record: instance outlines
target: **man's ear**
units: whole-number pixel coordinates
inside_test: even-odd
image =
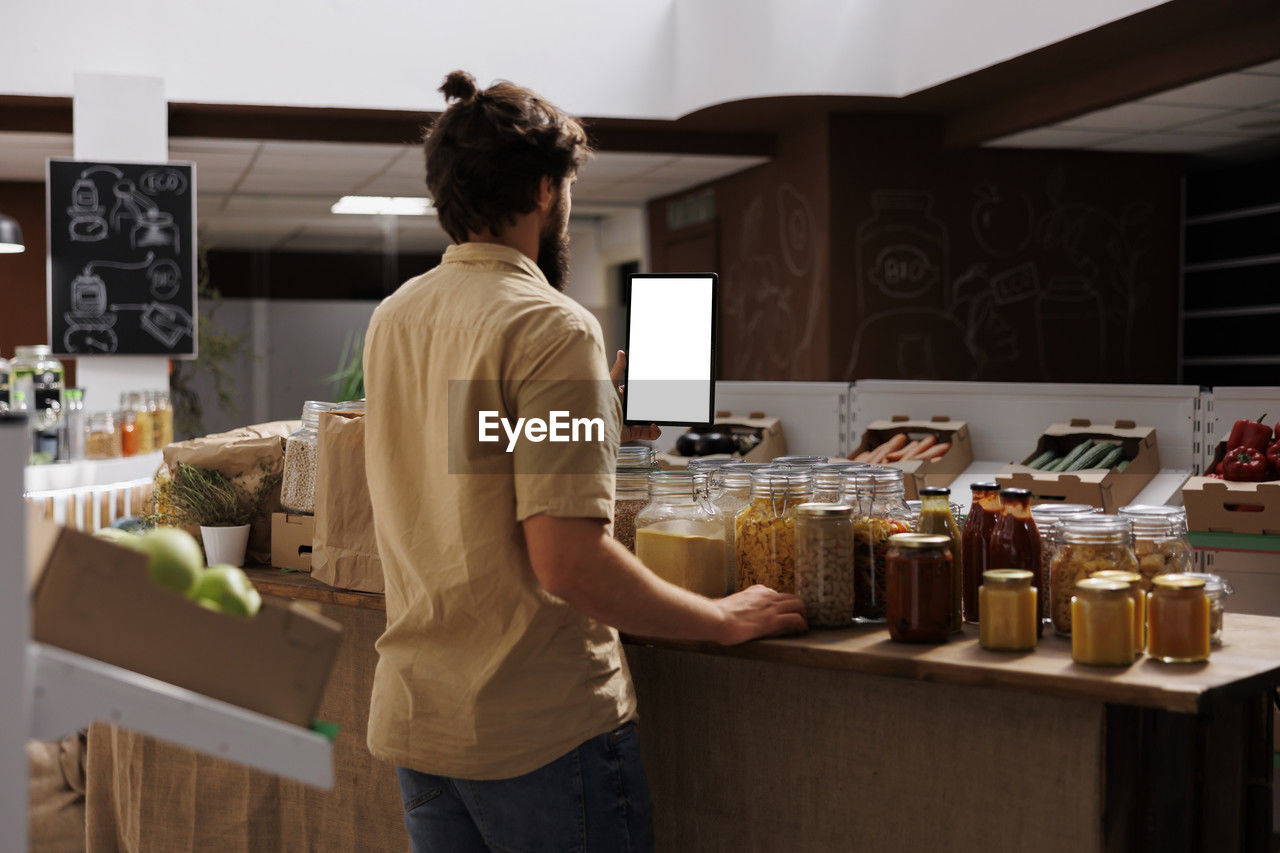
[[[550,176],[545,175],[540,178],[537,190],[536,189],[535,200],[538,208],[544,212],[549,210],[554,202],[555,194],[555,183]]]

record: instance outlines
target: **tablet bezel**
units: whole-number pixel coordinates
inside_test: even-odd
[[[652,424],[660,426],[710,426],[714,421],[715,413],[716,362],[718,341],[719,293],[718,274],[713,272],[690,272],[686,273],[632,273],[628,275],[628,287],[626,304],[625,351],[627,355],[627,363],[623,381],[623,422],[628,425],[645,426]],[[711,341],[708,370],[709,380],[709,394],[706,421],[655,421],[644,419],[639,420],[630,418],[628,392],[629,387],[631,322],[632,318],[632,297],[636,280],[651,279],[710,278],[711,288]]]

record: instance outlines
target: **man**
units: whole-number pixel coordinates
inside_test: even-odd
[[[471,76],[455,71],[440,89],[451,103],[425,138],[427,181],[442,226],[455,241],[437,268],[406,283],[377,309],[370,323],[365,348],[367,471],[386,586],[387,629],[379,641],[368,736],[372,754],[397,765],[413,850],[648,850],[652,843],[649,797],[635,736],[636,700],[617,632],[729,643],[805,628],[800,600],[759,586],[715,602],[662,581],[610,537],[614,462],[619,438],[656,437],[657,428],[623,429],[616,390],[623,354],[610,375],[598,324],[589,312],[561,293],[566,274],[571,183],[590,151],[581,124],[532,92],[506,82],[478,92]],[[477,420],[486,410],[511,420],[559,411],[602,420],[604,435],[569,445],[527,439],[482,442]]]

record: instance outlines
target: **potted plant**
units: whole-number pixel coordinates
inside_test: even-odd
[[[280,478],[279,474],[268,474],[265,469],[255,488],[248,490],[220,472],[178,462],[171,475],[158,477],[153,496],[153,511],[146,519],[156,525],[187,525],[199,527],[208,565],[243,566],[251,522],[259,514]]]

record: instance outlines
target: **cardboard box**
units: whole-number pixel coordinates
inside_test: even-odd
[[[788,454],[780,419],[767,416],[762,412],[751,412],[745,417],[737,417],[731,411],[717,411],[713,427],[722,432],[755,434],[762,439],[746,455],[739,457],[745,462],[759,462],[766,463],[777,457]],[[691,459],[700,458],[707,459],[730,458],[735,454],[717,454],[701,457],[687,457],[672,453],[657,453],[657,460],[661,468],[672,469],[685,469]],[[698,430],[703,432],[712,430]]]
[[[1280,482],[1230,482],[1213,478],[1199,476],[1190,478],[1182,490],[1182,500],[1187,513],[1188,529],[1197,531],[1273,535],[1280,535]]]
[[[1087,419],[1072,419],[1069,424],[1052,424],[1040,437],[1034,450],[1020,463],[1008,466],[996,477],[1001,488],[1025,488],[1031,490],[1035,503],[1050,502],[1079,503],[1099,507],[1112,514],[1133,500],[1160,470],[1160,463],[1155,428],[1146,426],[1138,426],[1133,421],[1117,420],[1113,426],[1094,425]],[[1027,464],[1049,449],[1062,455],[1084,439],[1118,440],[1124,449],[1123,458],[1131,460],[1123,473],[1112,469],[1088,469],[1072,472],[1046,472],[1031,468]]]
[[[311,572],[315,517],[311,515],[299,515],[283,513],[273,513],[271,533],[271,565],[276,568],[307,572]]]
[[[298,605],[285,606],[266,601],[254,619],[242,619],[209,611],[150,581],[144,554],[73,530],[54,528],[55,533],[36,534],[44,565],[33,581],[33,639],[176,685],[204,695],[307,728],[313,721],[341,641],[341,626]]]
[[[949,442],[951,446],[942,456],[935,459],[879,463],[903,470],[907,499],[917,499],[920,488],[926,486],[949,486],[974,460],[967,422],[950,419],[947,415],[935,415],[929,420],[914,420],[905,415],[893,415],[889,421],[875,421],[868,426],[851,458],[855,458],[858,454],[872,450],[899,433],[906,433],[911,441],[931,434],[937,437],[937,443]]]

